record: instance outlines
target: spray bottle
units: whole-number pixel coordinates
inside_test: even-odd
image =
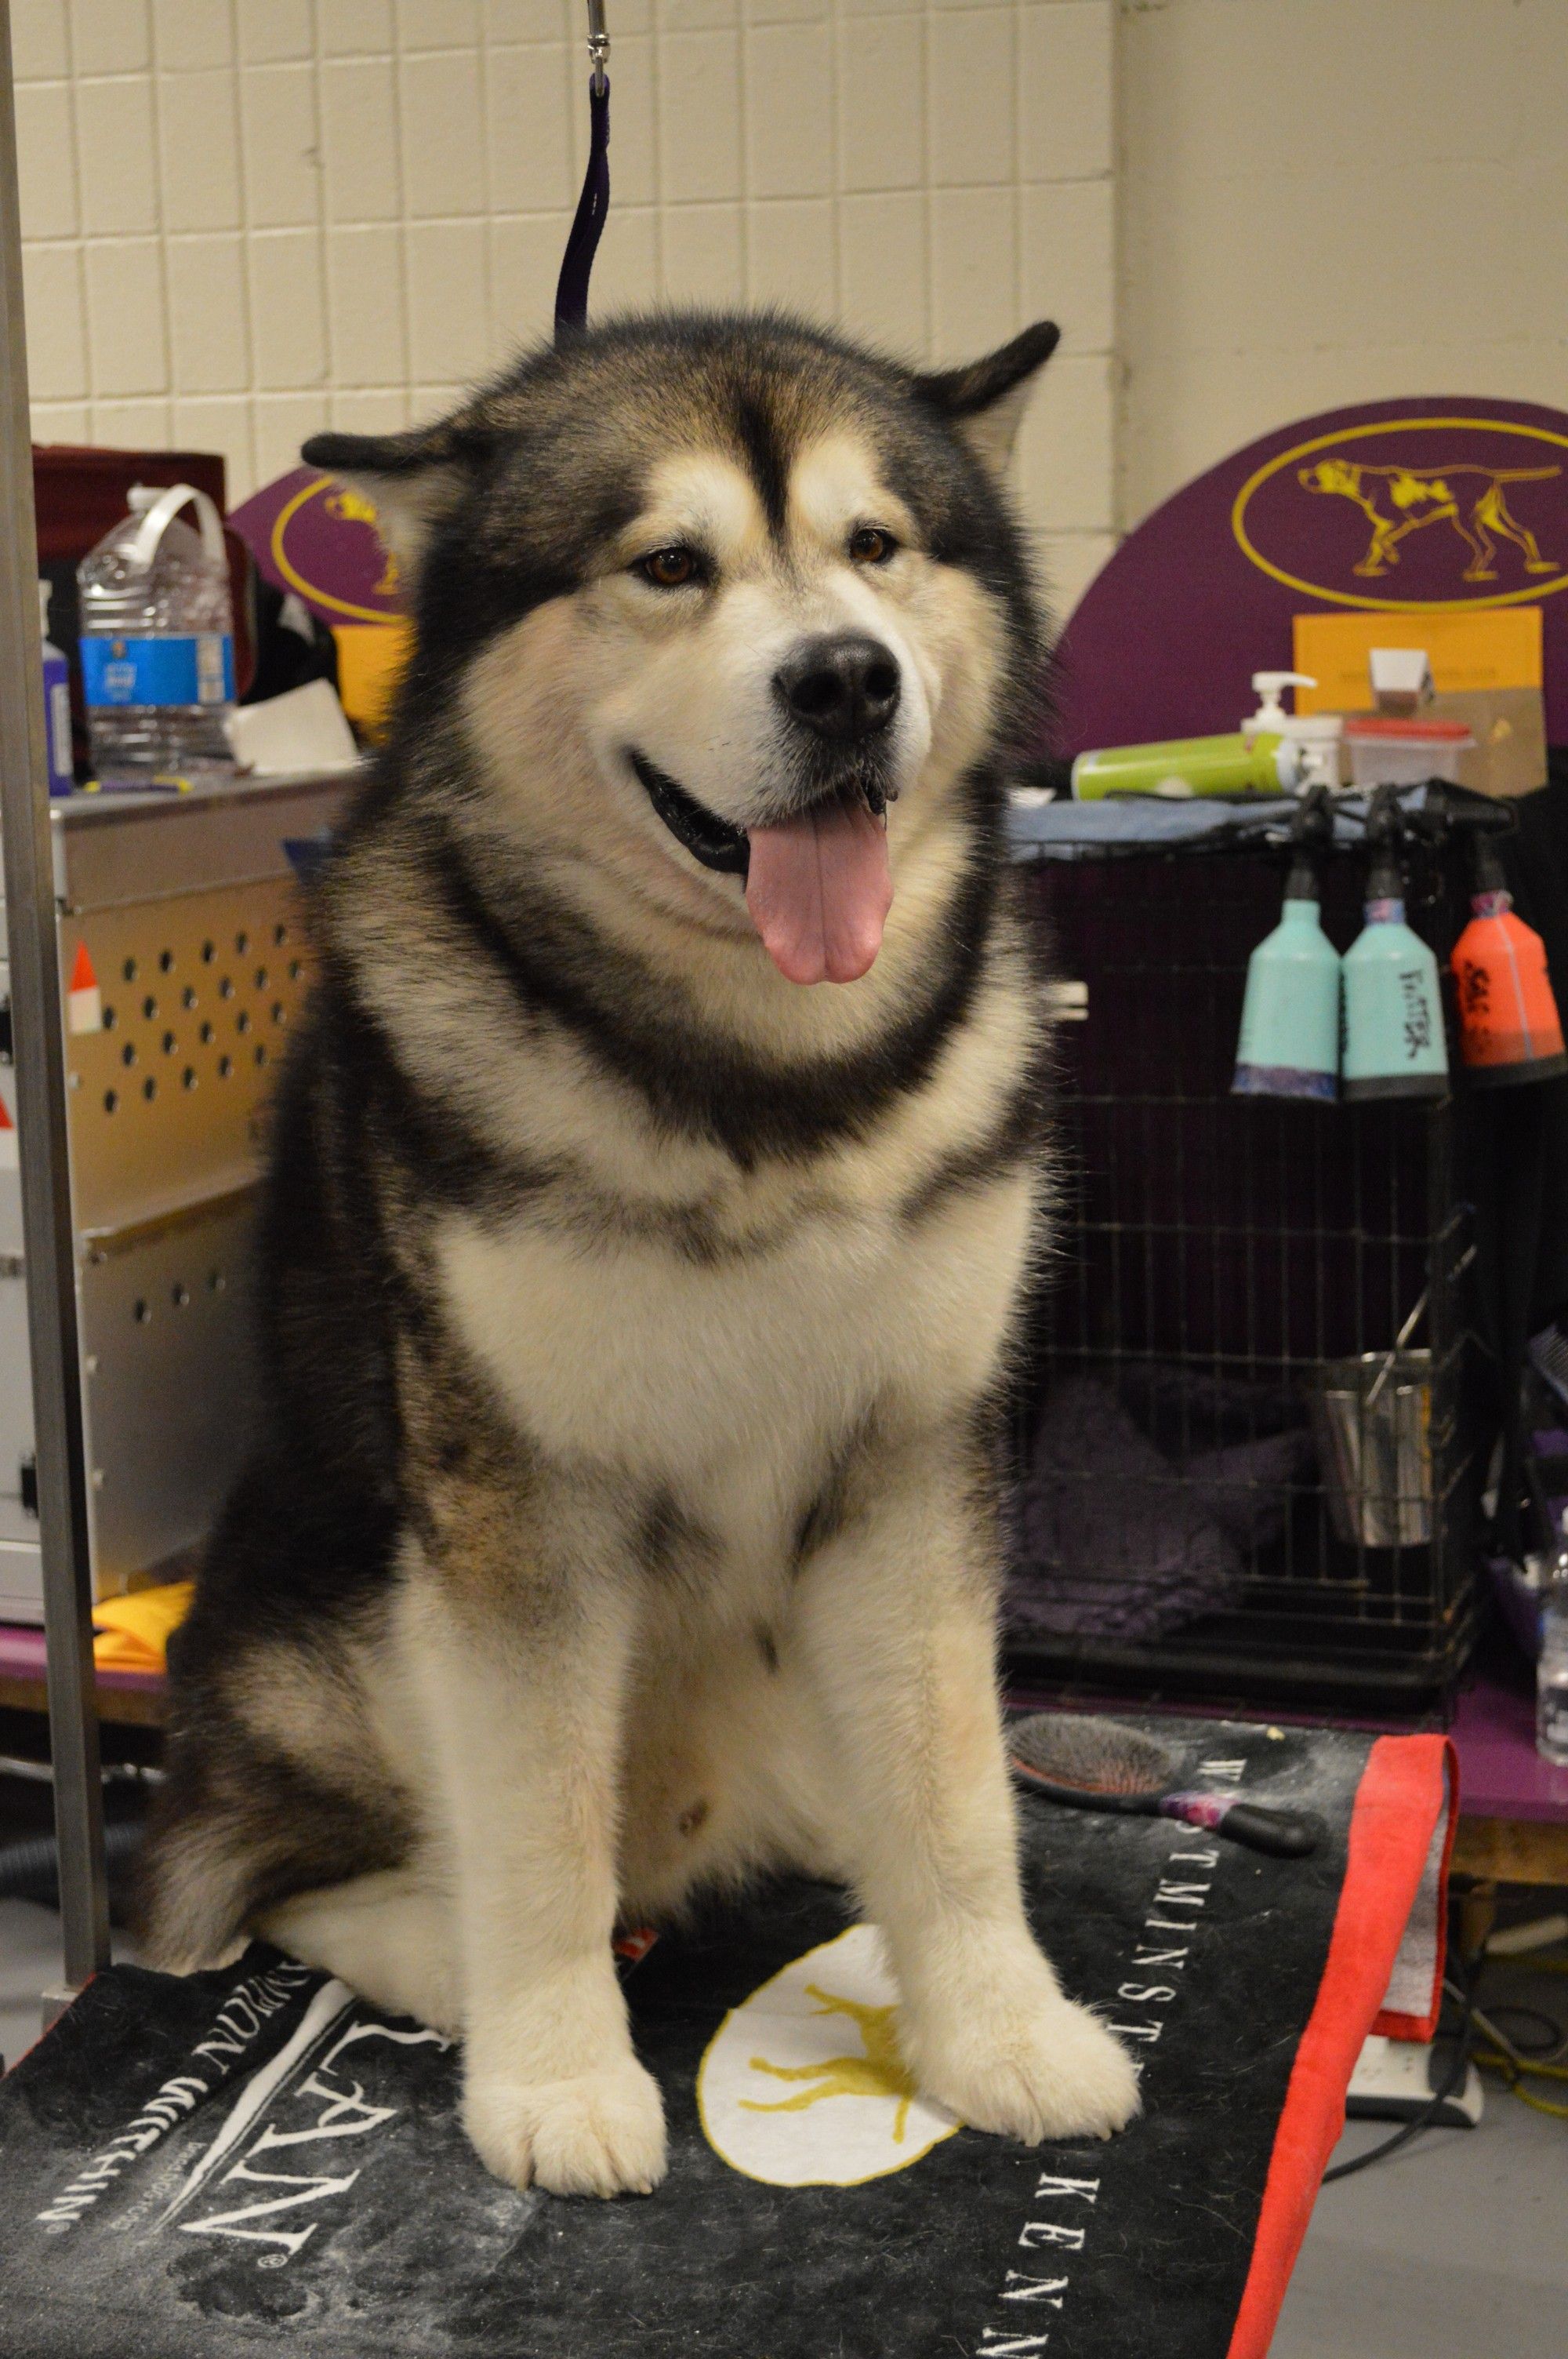
[[[1487,834],[1476,837],[1472,917],[1454,950],[1451,962],[1457,986],[1461,1058],[1467,1078],[1476,1085],[1498,1086],[1554,1077],[1568,1071],[1568,1057],[1541,938],[1512,913],[1512,901],[1498,854]]]
[[[1232,1093],[1331,1101],[1336,1096],[1341,1016],[1341,958],[1322,929],[1319,860],[1333,833],[1328,788],[1317,784],[1307,790],[1291,829],[1294,853],[1287,881],[1280,924],[1252,952],[1249,966]]]
[[[51,593],[51,582],[40,577],[38,582],[39,610],[49,790],[51,797],[71,794],[74,785],[71,720],[67,658],[49,636],[49,614]]]
[[[1074,798],[1087,800],[1123,794],[1152,795],[1166,799],[1255,794],[1279,798],[1316,781],[1337,785],[1340,723],[1336,716],[1293,716],[1285,712],[1279,694],[1286,685],[1317,685],[1309,676],[1288,672],[1254,673],[1251,682],[1260,700],[1258,710],[1234,733],[1177,741],[1163,741],[1083,752],[1072,763]]]
[[[1380,788],[1374,793],[1366,826],[1369,859],[1364,929],[1344,959],[1345,1030],[1342,1066],[1346,1100],[1444,1095],[1447,1088],[1447,1055],[1436,962],[1433,951],[1405,922],[1404,886],[1398,856],[1401,824],[1396,788]]]

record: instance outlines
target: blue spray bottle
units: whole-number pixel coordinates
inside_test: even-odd
[[[1344,959],[1345,1036],[1342,1066],[1346,1100],[1444,1096],[1448,1089],[1448,1064],[1438,971],[1433,951],[1405,922],[1404,886],[1399,861],[1400,821],[1397,788],[1376,788],[1366,822],[1369,861],[1364,929]]]
[[[49,617],[51,586],[48,579],[38,580],[39,609],[44,700],[49,796],[70,795],[74,788],[71,722],[68,664],[64,654],[49,638]]]
[[[1322,929],[1318,862],[1333,833],[1328,790],[1321,785],[1308,789],[1291,828],[1294,854],[1286,885],[1281,923],[1252,952],[1249,966],[1232,1093],[1331,1101],[1336,1097],[1341,1017],[1341,958]]]

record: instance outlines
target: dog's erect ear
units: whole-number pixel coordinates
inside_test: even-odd
[[[468,442],[450,419],[386,436],[327,431],[310,437],[301,448],[303,462],[337,476],[374,506],[376,532],[410,582],[415,574],[431,528],[461,489]]]
[[[995,352],[961,368],[919,375],[915,381],[917,395],[958,429],[987,465],[999,476],[1006,471],[1035,376],[1057,347],[1061,332],[1054,322],[1039,321]]]

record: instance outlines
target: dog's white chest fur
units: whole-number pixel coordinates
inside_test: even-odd
[[[749,1496],[763,1514],[798,1507],[797,1487],[851,1422],[893,1390],[910,1416],[970,1389],[999,1351],[1029,1216],[1026,1190],[1014,1186],[914,1230],[893,1214],[840,1208],[799,1219],[776,1244],[696,1261],[660,1241],[591,1242],[521,1221],[502,1231],[456,1220],[443,1229],[439,1261],[460,1330],[524,1430],[554,1455],[584,1457],[680,1487],[692,1506],[726,1520],[724,1495]]]

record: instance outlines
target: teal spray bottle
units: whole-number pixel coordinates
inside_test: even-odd
[[[1336,1097],[1341,1027],[1341,958],[1322,929],[1319,861],[1332,836],[1332,813],[1326,787],[1309,788],[1292,824],[1292,854],[1280,924],[1250,954],[1233,1088],[1235,1094],[1332,1101]]]
[[[1364,929],[1344,959],[1345,1028],[1342,1064],[1346,1100],[1444,1095],[1448,1085],[1448,1065],[1438,972],[1433,952],[1405,921],[1404,886],[1398,855],[1401,825],[1397,788],[1383,787],[1374,792],[1368,818],[1368,870]]]

